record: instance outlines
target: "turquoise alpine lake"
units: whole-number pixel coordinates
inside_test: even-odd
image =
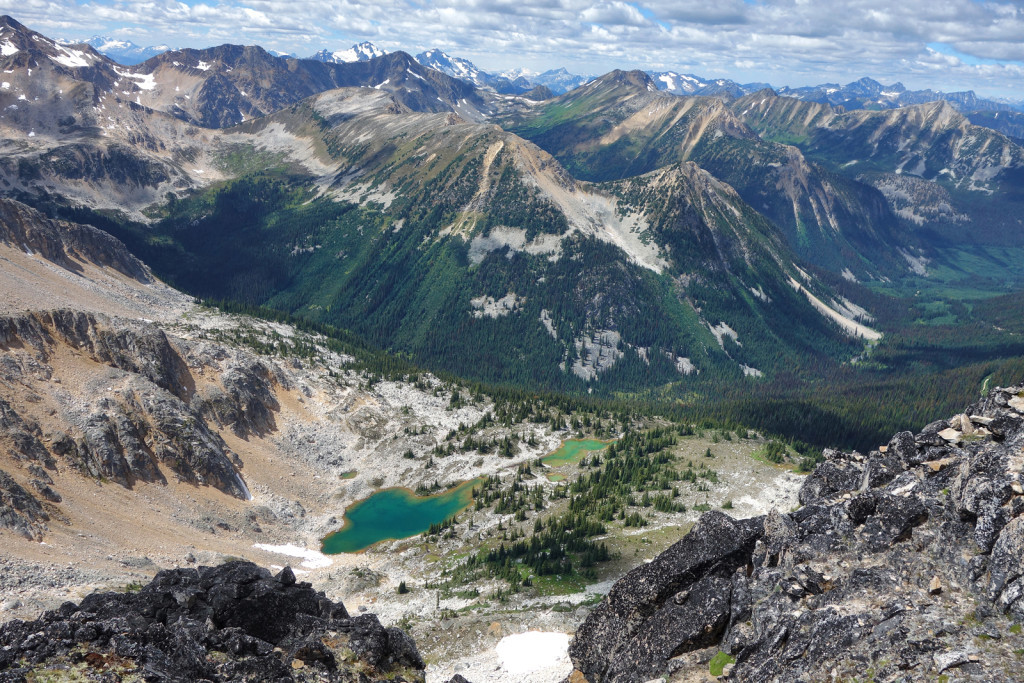
[[[394,540],[407,538],[427,531],[431,525],[439,523],[453,516],[471,504],[473,487],[483,480],[475,479],[463,483],[445,492],[429,496],[419,496],[407,488],[393,488],[380,491],[363,500],[352,504],[344,513],[344,525],[340,530],[329,535],[323,540],[321,550],[326,555],[357,552],[383,540]]]

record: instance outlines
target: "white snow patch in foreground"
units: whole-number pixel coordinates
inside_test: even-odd
[[[14,54],[18,52],[20,48],[16,47],[9,39],[2,44],[0,44],[0,52],[4,56],[9,56]]]
[[[280,545],[260,544],[254,544],[255,548],[269,552],[293,557],[302,558],[301,566],[311,569],[324,568],[333,565],[333,560],[322,553],[321,552],[300,547],[293,544]]]
[[[502,666],[510,675],[519,676],[541,670],[556,667],[564,667],[566,676],[572,671],[572,665],[568,656],[569,635],[565,633],[529,631],[524,633],[505,636],[495,648]]]

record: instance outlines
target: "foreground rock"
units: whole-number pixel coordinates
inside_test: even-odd
[[[827,461],[806,479],[800,493],[800,510],[737,522],[716,511],[705,514],[689,534],[656,559],[626,575],[580,627],[570,647],[575,681],[647,681],[661,675],[681,681],[712,674],[743,681],[807,681],[864,678],[893,681],[923,680],[943,675],[949,680],[1020,681],[1024,652],[1024,480],[1024,387],[995,390],[961,416],[929,425],[919,434],[899,433],[888,444],[866,456],[826,450]]]
[[[324,681],[423,681],[424,664],[413,641],[399,628],[384,628],[372,613],[350,617],[343,604],[334,603],[306,583],[297,583],[290,567],[275,576],[249,562],[234,562],[218,566],[163,571],[138,592],[90,594],[79,606],[70,602],[32,622],[12,621],[0,627],[0,681],[52,680],[245,681],[265,680]]]

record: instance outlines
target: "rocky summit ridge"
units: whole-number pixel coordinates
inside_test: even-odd
[[[92,594],[77,605],[69,602],[33,621],[12,621],[0,627],[0,681],[54,680],[239,681],[423,681],[424,663],[412,639],[398,628],[384,628],[374,614],[351,616],[341,602],[333,602],[304,582],[297,582],[292,569],[285,567],[277,576],[249,562],[236,561],[213,567],[185,568],[161,571],[149,584],[134,592]]]
[[[742,681],[886,680],[893,681],[942,680],[1019,681],[1022,672],[1024,604],[1024,386],[996,389],[959,416],[927,425],[918,435],[903,431],[869,455],[826,450],[826,460],[803,482],[798,510],[738,521],[718,512],[706,512],[688,535],[650,562],[627,573],[579,628],[570,647],[574,681],[702,680],[709,672]]]

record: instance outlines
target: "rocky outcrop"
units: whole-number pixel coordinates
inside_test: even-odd
[[[804,681],[863,677],[869,670],[876,680],[919,680],[944,674],[952,680],[1019,681],[1019,654],[1024,646],[1020,625],[1024,615],[1024,387],[995,390],[961,415],[929,425],[918,434],[903,432],[869,455],[826,451],[827,461],[808,477],[800,492],[801,509],[738,522],[714,511],[704,515],[688,535],[650,563],[627,573],[580,627],[569,649],[577,673],[588,681],[646,681],[656,677],[719,674],[740,681]]]
[[[45,362],[49,351],[59,342],[89,355],[92,360],[130,373],[141,375],[153,383],[184,400],[189,400],[191,393],[191,378],[186,364],[170,344],[165,333],[154,325],[134,320],[118,319],[79,311],[57,310],[0,318],[0,349],[19,343],[32,346]]]
[[[44,258],[66,269],[77,270],[76,260],[112,268],[125,275],[144,283],[152,281],[147,267],[129,252],[125,245],[109,234],[91,226],[63,221],[47,219],[37,211],[11,199],[0,199],[0,241],[40,255]]]
[[[13,479],[7,472],[0,470],[0,528],[10,529],[24,536],[30,540],[38,540],[49,517],[42,507],[39,501]]]
[[[221,375],[222,388],[214,388],[196,402],[197,410],[206,418],[222,427],[230,427],[237,436],[264,435],[277,429],[274,414],[281,408],[274,394],[274,385],[284,382],[264,362],[254,359],[247,359],[227,367]]]
[[[269,370],[258,361],[241,359],[222,379],[226,390],[213,389],[213,397],[198,395],[189,365],[162,330],[149,323],[65,310],[0,317],[0,377],[10,386],[30,387],[40,381],[39,391],[17,396],[37,405],[50,400],[56,405],[45,413],[46,430],[14,408],[13,401],[0,396],[0,440],[19,463],[54,469],[58,458],[89,476],[131,487],[138,481],[167,483],[161,467],[169,469],[180,481],[213,486],[240,499],[251,496],[236,468],[235,455],[205,421],[202,407],[214,401],[240,425],[239,432],[273,429],[272,409],[276,409]],[[60,382],[63,370],[55,370],[54,363],[73,363],[79,376],[74,385]],[[45,497],[53,503],[60,493],[33,485]],[[87,364],[67,360],[68,356],[88,358]]]
[[[0,681],[39,680],[32,676],[43,670],[62,680],[142,680],[183,682],[200,680],[215,681],[424,681],[424,663],[413,640],[398,628],[384,628],[373,613],[351,617],[342,603],[335,603],[306,583],[298,583],[290,567],[275,576],[249,562],[231,562],[218,567],[164,570],[138,592],[92,594],[77,605],[69,602],[31,622],[11,621],[0,628]]]

